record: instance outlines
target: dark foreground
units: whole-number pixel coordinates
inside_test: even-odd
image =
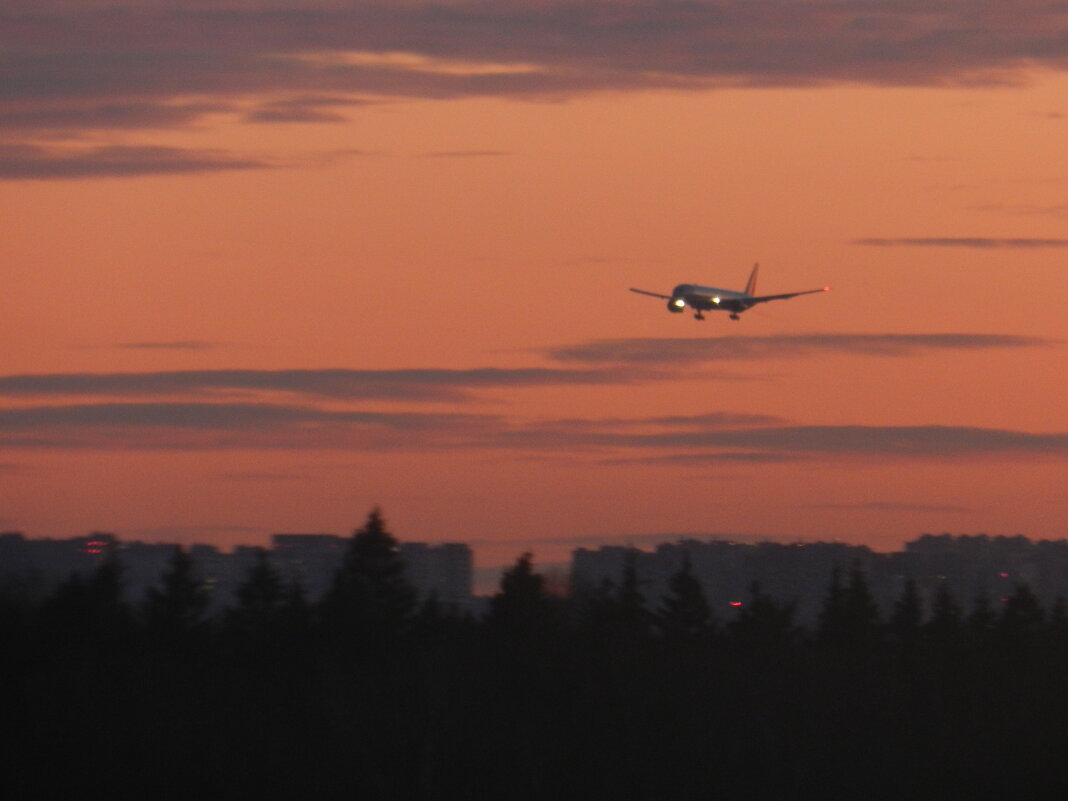
[[[818,630],[798,631],[788,607],[755,589],[739,616],[728,624],[715,619],[682,569],[669,594],[650,610],[632,576],[567,600],[549,597],[527,558],[510,571],[484,620],[462,618],[432,604],[416,605],[392,573],[356,559],[325,602],[312,608],[273,577],[265,561],[249,579],[237,609],[209,621],[179,554],[167,585],[136,608],[122,601],[120,571],[105,567],[92,580],[72,581],[41,605],[6,598],[0,606],[3,688],[2,734],[9,736],[4,783],[16,797],[101,794],[115,798],[589,799],[792,798],[921,799],[1064,798],[1068,792],[1068,630],[1062,608],[1042,609],[1024,586],[1008,599],[978,599],[968,611],[944,594],[926,609],[909,587],[891,616],[881,620],[858,572],[832,578]]]

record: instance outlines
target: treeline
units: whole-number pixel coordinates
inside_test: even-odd
[[[310,605],[298,586],[285,584],[263,553],[242,584],[234,607],[212,618],[188,554],[178,549],[161,583],[138,605],[124,601],[121,564],[111,557],[90,577],[73,577],[40,604],[0,598],[0,624],[8,785],[20,796],[92,789],[118,797],[441,799],[568,799],[811,798],[1062,797],[1068,786],[1063,754],[1068,741],[1068,616],[1060,601],[1047,610],[1024,584],[1004,599],[978,594],[965,605],[944,588],[926,605],[913,582],[907,582],[891,614],[881,616],[859,564],[843,566],[830,576],[816,627],[797,627],[793,607],[756,586],[731,620],[717,619],[686,560],[661,598],[648,599],[631,562],[611,581],[567,598],[552,593],[527,553],[505,573],[485,615],[477,619],[417,596],[405,580],[395,541],[376,510],[353,536],[329,592]]]

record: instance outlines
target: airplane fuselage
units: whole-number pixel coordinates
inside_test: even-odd
[[[676,313],[682,313],[687,306],[696,311],[705,311],[720,310],[738,313],[746,310],[754,305],[753,297],[747,293],[697,285],[687,284],[681,284],[674,288],[668,304],[669,311]]]
[[[754,266],[744,291],[734,291],[691,284],[680,284],[675,287],[670,296],[656,292],[635,288],[629,290],[633,292],[666,300],[668,312],[681,313],[687,308],[693,309],[695,319],[704,320],[703,311],[721,310],[729,312],[730,320],[740,320],[740,314],[750,308],[764,302],[787,299],[801,295],[827,291],[829,287],[818,289],[772,295],[756,295],[756,284],[758,265]]]

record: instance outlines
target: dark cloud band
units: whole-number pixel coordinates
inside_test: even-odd
[[[112,403],[39,406],[0,410],[0,445],[14,449],[209,449],[222,450],[297,448],[379,451],[422,451],[463,448],[517,453],[552,452],[569,458],[587,452],[603,461],[639,461],[655,463],[745,464],[858,457],[884,459],[946,459],[1068,457],[1068,433],[1038,433],[961,426],[773,425],[736,415],[698,415],[691,418],[652,418],[611,421],[564,420],[535,423],[482,414],[386,413],[266,403]]]
[[[950,351],[1053,346],[1060,342],[1027,336],[953,333],[941,334],[828,334],[701,338],[656,338],[607,339],[548,349],[545,355],[558,362],[679,365],[728,360],[738,361],[788,359],[830,353],[876,357],[903,357],[930,351]]]
[[[1062,70],[1068,61],[1068,39],[1062,5],[1052,0],[1017,5],[1009,17],[958,0],[934,0],[928,3],[873,3],[868,0],[765,0],[761,2],[632,0],[610,3],[583,0],[483,0],[432,2],[334,2],[330,0],[257,0],[210,3],[182,0],[162,4],[52,0],[33,4],[8,3],[0,12],[0,43],[6,54],[0,101],[18,109],[0,116],[0,126],[37,132],[184,125],[221,107],[239,113],[240,102],[254,97],[259,103],[246,119],[257,122],[337,121],[339,106],[372,98],[405,97],[444,98],[479,96],[558,97],[599,90],[692,89],[747,86],[1000,84],[1037,66]],[[189,97],[209,98],[199,107],[186,101]]]
[[[44,148],[31,145],[0,146],[0,179],[16,180],[23,179],[47,180],[52,179],[76,179],[171,174],[184,174],[263,168],[271,166],[265,162],[236,157],[214,150],[186,150],[169,147],[136,147],[112,146],[72,150]]]
[[[341,399],[382,399],[416,401],[454,401],[469,398],[472,391],[480,389],[627,383],[640,377],[642,372],[612,369],[568,370],[545,368],[496,368],[489,367],[463,370],[435,369],[357,370],[353,369],[229,370],[175,371],[141,373],[13,375],[0,377],[0,396],[152,396],[209,393],[255,392],[280,392]],[[153,347],[152,343],[141,343],[145,347]]]

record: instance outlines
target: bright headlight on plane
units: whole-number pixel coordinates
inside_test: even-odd
[[[681,308],[685,306],[685,300],[681,298],[675,298],[671,301],[673,305],[678,308]]]
[[[721,300],[720,297],[716,296],[717,297],[712,297],[711,299],[714,304],[719,304]]]

